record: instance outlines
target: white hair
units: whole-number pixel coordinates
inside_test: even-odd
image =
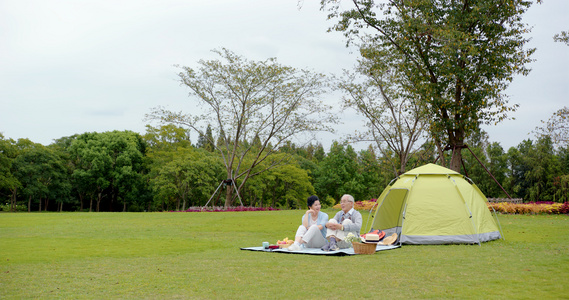
[[[346,200],[353,203],[355,202],[354,197],[348,194],[344,194],[341,198],[342,200],[345,196],[346,198]]]

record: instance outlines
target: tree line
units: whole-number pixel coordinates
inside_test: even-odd
[[[472,178],[489,197],[513,196],[530,201],[562,201],[567,199],[567,126],[569,110],[564,106],[538,132],[536,141],[527,140],[505,152],[499,143],[489,143],[481,124],[497,124],[518,108],[518,104],[509,104],[505,90],[516,74],[527,75],[534,48],[526,48],[530,29],[520,18],[533,3],[519,0],[497,5],[490,1],[391,1],[385,4],[354,0],[345,8],[337,1],[321,0],[321,9],[328,12],[328,19],[338,21],[329,29],[343,32],[349,44],[357,47],[361,56],[354,70],[338,78],[281,65],[273,57],[262,61],[251,61],[224,48],[213,50],[220,59],[200,60],[195,67],[181,67],[180,84],[189,89],[193,107],[199,105],[204,111],[174,112],[157,106],[145,118],[160,123],[159,127],[148,126],[145,135],[127,131],[96,132],[61,138],[47,147],[23,139],[15,141],[2,137],[0,152],[0,192],[11,210],[24,206],[28,210],[137,211],[178,210],[207,204],[225,206],[241,205],[298,208],[308,195],[316,193],[325,205],[331,205],[345,192],[359,199],[375,198],[391,179],[411,168],[434,161]],[[339,120],[321,98],[331,87],[343,91],[343,105],[354,109],[365,118],[366,124],[345,142],[334,142],[327,153],[321,145],[296,144],[292,141],[312,141],[318,132],[333,131]],[[350,142],[372,141],[368,149],[355,152]],[[198,142],[191,144],[189,130],[198,134]]]
[[[192,145],[187,129],[173,125],[148,126],[144,135],[130,131],[93,132],[61,138],[46,146],[25,139],[13,140],[0,135],[0,194],[4,211],[163,211],[182,210],[202,205],[223,206],[225,201],[220,190],[228,185],[222,159],[202,137]],[[321,144],[298,146],[289,142],[272,151],[286,162],[250,178],[248,183],[239,193],[242,204],[248,206],[292,209],[304,207],[304,199],[313,194],[319,195],[324,206],[333,206],[344,193],[353,194],[357,200],[375,199],[397,174],[389,164],[390,157],[376,153],[373,147],[357,151],[348,143],[335,141],[326,151]],[[536,141],[526,140],[506,151],[496,142],[489,143],[483,134],[468,142],[471,151],[465,151],[462,166],[463,173],[470,177],[488,197],[506,197],[504,190],[512,197],[522,198],[526,201],[568,202],[569,180],[569,150],[565,147],[556,149],[548,136],[539,137]],[[409,160],[407,170],[437,160],[439,156],[433,145],[426,142]],[[499,186],[486,171],[484,167],[497,179]],[[267,168],[262,163],[254,168]],[[255,157],[244,157],[245,162]]]

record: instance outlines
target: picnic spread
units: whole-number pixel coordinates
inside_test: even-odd
[[[325,251],[320,248],[310,248],[306,247],[292,248],[288,248],[294,243],[288,237],[282,240],[278,240],[276,244],[268,244],[267,242],[263,242],[263,246],[239,248],[242,250],[269,252],[295,254],[321,255],[340,256],[362,254],[373,254],[376,252],[395,249],[400,247],[400,245],[394,245],[398,238],[396,233],[386,237],[386,232],[379,230],[375,230],[358,237],[350,233],[346,239],[346,240],[352,243],[353,247],[329,251]]]

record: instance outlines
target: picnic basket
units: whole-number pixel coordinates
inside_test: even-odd
[[[370,244],[356,242],[352,242],[353,250],[354,248],[354,253],[359,254],[374,254],[376,249],[376,244],[374,244],[368,243]]]

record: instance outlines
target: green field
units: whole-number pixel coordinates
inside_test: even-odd
[[[286,237],[293,238],[303,212],[297,211],[274,211],[268,212],[170,213],[0,213],[0,299],[56,298],[81,299],[125,299],[228,298],[329,299],[352,298],[399,298],[556,299],[569,297],[569,217],[565,215],[499,215],[506,239],[477,245],[406,246],[397,249],[368,255],[333,257],[268,253],[241,251],[239,247],[260,246],[263,241],[275,242]],[[368,217],[364,212],[364,224]],[[327,211],[330,216],[336,211]]]

